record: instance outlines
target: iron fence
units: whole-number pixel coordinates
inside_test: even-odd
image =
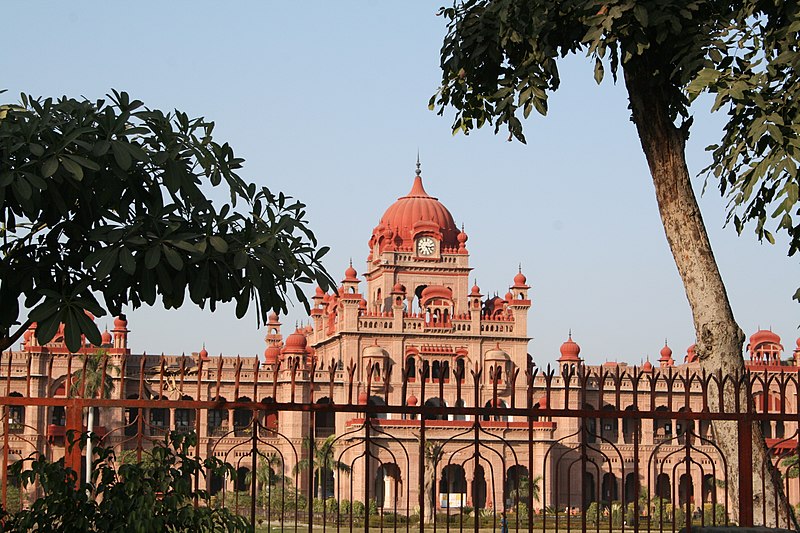
[[[86,359],[67,358],[38,369],[33,358],[5,355],[2,413],[2,502],[5,507],[12,486],[28,503],[39,495],[37,486],[17,487],[8,477],[9,463],[39,453],[81,472],[81,448],[66,445],[71,432],[84,433],[87,409],[97,409],[95,432],[101,444],[140,459],[169,431],[197,433],[194,453],[200,458],[214,456],[232,464],[237,474],[228,480],[197,474],[196,485],[211,491],[213,504],[232,508],[259,523],[286,530],[375,528],[399,531],[498,529],[505,520],[510,531],[582,530],[657,531],[726,524],[735,516],[740,525],[776,522],[792,529],[793,522],[764,506],[760,516],[753,516],[753,430],[765,432],[770,460],[757,479],[778,475],[791,502],[800,499],[798,468],[798,379],[796,367],[752,369],[740,375],[708,373],[696,367],[649,369],[622,366],[539,368],[460,366],[434,376],[428,364],[413,374],[408,367],[397,372],[391,361],[361,370],[355,362],[305,367],[302,361],[265,366],[256,359],[126,356],[103,359],[100,384],[92,397],[86,397]],[[714,421],[729,421],[737,426],[738,451],[736,476],[714,433]],[[734,510],[729,493],[735,478],[740,499]]]

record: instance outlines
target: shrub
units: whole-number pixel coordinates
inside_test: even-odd
[[[369,501],[369,505],[368,512],[369,510],[369,515],[374,516],[378,515],[378,508],[377,503],[375,499],[370,499]]]
[[[610,516],[611,522],[613,527],[618,527],[622,526],[623,520],[623,507],[621,501],[612,501],[610,507]]]
[[[152,450],[153,464],[124,464],[114,469],[114,450],[98,446],[93,450],[96,456],[92,484],[80,483],[76,471],[65,467],[64,459],[52,463],[40,454],[18,461],[10,468],[10,472],[25,487],[37,482],[44,495],[29,508],[4,517],[3,531],[106,531],[110,523],[124,531],[250,531],[249,522],[227,509],[214,508],[206,491],[194,489],[194,476],[209,471],[216,475],[236,475],[233,467],[213,457],[200,461],[189,451],[198,442],[195,434],[170,434]],[[202,503],[197,508],[192,504],[195,497]]]
[[[348,515],[351,513],[351,509],[352,509],[350,500],[346,499],[342,499],[339,503],[339,508],[341,516],[342,515]]]
[[[598,524],[602,516],[600,509],[600,504],[597,502],[591,502],[586,511],[586,522],[592,524]]]
[[[330,516],[334,516],[338,513],[339,503],[334,497],[329,497],[325,503],[326,509],[326,513]]]
[[[625,518],[627,525],[632,526],[635,522],[635,507],[634,502],[628,502]]]
[[[365,506],[363,502],[357,500],[352,502],[352,512],[353,516],[359,518],[363,518],[365,514]]]
[[[703,520],[706,525],[725,525],[726,517],[724,505],[718,504],[706,503],[703,507]]]

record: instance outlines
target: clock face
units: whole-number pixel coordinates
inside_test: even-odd
[[[422,256],[430,256],[434,254],[435,248],[435,243],[433,239],[429,237],[421,237],[417,242],[417,253]]]

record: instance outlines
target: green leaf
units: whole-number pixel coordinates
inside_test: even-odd
[[[211,245],[217,252],[222,253],[227,253],[228,249],[228,243],[222,237],[214,235],[209,237],[209,241]]]
[[[134,274],[136,270],[136,262],[134,257],[131,251],[125,247],[120,248],[119,257],[120,264],[125,272],[130,275]]]
[[[179,253],[172,248],[166,245],[163,245],[163,251],[169,265],[176,270],[183,270],[183,261]]]
[[[155,268],[158,264],[160,260],[161,252],[161,245],[157,244],[148,249],[146,253],[145,252],[144,264],[147,269],[151,269]]]
[[[61,163],[67,171],[71,173],[75,179],[79,181],[83,179],[83,170],[81,166],[68,157],[61,157]]]

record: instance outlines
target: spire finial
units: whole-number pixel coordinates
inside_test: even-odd
[[[521,263],[520,261],[518,268],[518,272],[521,273]]]
[[[421,166],[420,162],[419,149],[417,152],[416,167],[415,173],[417,177],[421,175]]]
[[[665,336],[665,346],[668,346],[668,340]]]
[[[349,266],[352,267],[352,256],[349,260]]]
[[[569,328],[569,332],[568,334],[569,340],[573,340],[571,338],[572,335],[571,328]]]

